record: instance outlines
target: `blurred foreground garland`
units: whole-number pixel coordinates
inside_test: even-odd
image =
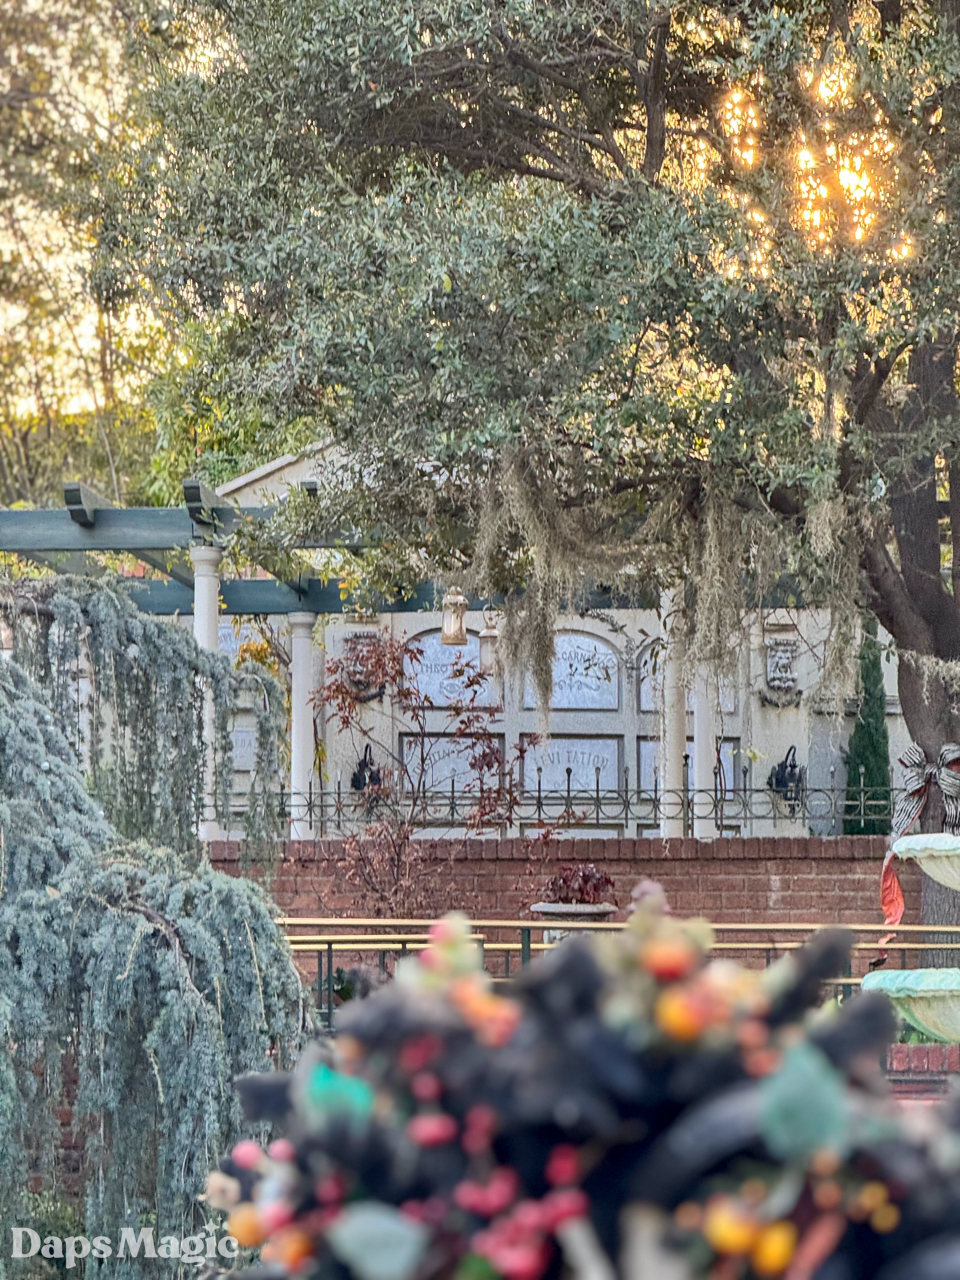
[[[659,892],[645,894],[625,932],[593,940],[570,941],[525,969],[507,996],[494,993],[461,916],[436,924],[428,950],[401,966],[394,986],[342,1011],[333,1064],[317,1050],[290,1077],[246,1077],[239,1085],[248,1118],[276,1122],[287,1132],[265,1150],[243,1141],[208,1179],[208,1201],[229,1213],[228,1228],[245,1247],[263,1246],[253,1275],[269,1280],[293,1276],[364,1280],[549,1280],[563,1274],[582,1280],[760,1280],[932,1280],[960,1275],[960,1117],[955,1106],[925,1115],[905,1112],[886,1095],[878,1058],[895,1030],[888,1001],[867,996],[813,1013],[825,979],[838,973],[850,948],[845,931],[828,930],[766,972],[746,970],[727,960],[708,960],[710,927],[669,917]]]

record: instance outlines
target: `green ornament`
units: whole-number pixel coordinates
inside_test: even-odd
[[[304,1100],[311,1114],[325,1116],[332,1113],[347,1114],[358,1119],[366,1119],[372,1111],[374,1103],[374,1092],[371,1086],[362,1078],[341,1074],[323,1063],[319,1063],[311,1069],[304,1093]]]

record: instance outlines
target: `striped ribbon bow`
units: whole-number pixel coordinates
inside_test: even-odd
[[[892,821],[893,843],[905,835],[919,818],[927,802],[933,784],[938,787],[943,798],[944,812],[943,830],[949,834],[960,835],[960,743],[947,743],[942,746],[935,764],[928,762],[922,748],[911,743],[899,761],[904,770],[904,792],[896,804]],[[904,905],[902,889],[894,868],[894,854],[891,848],[885,857],[881,878],[881,900],[885,923],[896,926],[902,918]]]

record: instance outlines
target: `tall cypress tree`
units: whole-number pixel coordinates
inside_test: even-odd
[[[876,621],[871,618],[866,625],[860,657],[861,700],[857,722],[846,753],[847,785],[843,830],[845,834],[886,834],[890,832],[889,742],[885,716],[885,696]],[[861,816],[861,785],[863,789],[863,812]]]

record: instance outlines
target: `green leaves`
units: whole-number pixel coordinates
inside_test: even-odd
[[[327,1229],[326,1240],[339,1259],[347,1264],[359,1280],[408,1280],[415,1272],[426,1250],[430,1237],[427,1228],[402,1214],[396,1207],[376,1201],[352,1203],[343,1209],[332,1226]]]
[[[803,1162],[819,1149],[829,1149],[842,1156],[846,1153],[851,1127],[845,1079],[832,1065],[823,1053],[809,1042],[802,1042],[789,1049],[779,1070],[764,1080],[762,1086],[762,1132],[770,1155],[785,1162]]]

